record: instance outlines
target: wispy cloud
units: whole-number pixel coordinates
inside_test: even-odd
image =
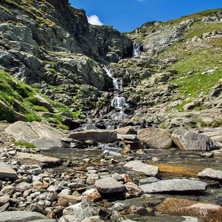
[[[102,23],[97,15],[90,15],[92,16],[87,16],[88,21],[90,24],[97,25],[103,25],[103,23]]]
[[[144,1],[146,0],[137,0],[140,2]]]

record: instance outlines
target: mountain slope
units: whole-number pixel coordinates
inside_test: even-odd
[[[112,84],[112,80],[106,74],[101,64],[107,64],[111,61],[118,61],[132,53],[132,41],[127,37],[111,27],[91,27],[88,23],[84,10],[72,8],[67,1],[55,0],[57,1],[45,0],[38,1],[34,0],[5,0],[0,2],[0,69],[9,73],[13,76],[39,90],[55,102],[60,102],[68,106],[72,106],[75,111],[80,109],[91,109],[97,101],[97,97],[102,95],[103,91],[107,91]],[[102,39],[101,44],[97,39]]]

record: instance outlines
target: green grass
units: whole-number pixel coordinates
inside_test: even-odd
[[[0,70],[0,99],[10,106],[14,100],[15,99],[19,100],[17,101],[22,101],[23,99],[29,97],[32,93],[33,95],[34,91],[31,87],[20,81],[14,78],[8,73],[2,70]]]
[[[23,146],[27,148],[35,148],[37,147],[33,144],[24,142],[15,142],[14,144],[17,146]]]

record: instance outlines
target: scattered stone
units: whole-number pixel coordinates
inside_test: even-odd
[[[130,214],[135,214],[143,216],[148,215],[148,212],[145,207],[141,206],[131,205],[133,206],[130,206],[127,212]]]
[[[61,195],[58,201],[58,205],[61,206],[68,206],[76,204],[81,201],[81,197],[79,197],[71,195]]]
[[[207,187],[207,183],[199,181],[194,180],[182,179],[171,179],[173,180],[169,180],[159,181],[154,183],[142,185],[140,187],[144,193],[156,193],[175,192],[185,192],[189,191],[196,192],[205,191]]]
[[[142,191],[140,187],[135,184],[131,182],[127,182],[129,183],[124,184],[126,188],[126,190],[124,194],[125,198],[127,199],[137,197],[141,195],[142,193]]]
[[[17,177],[17,173],[12,168],[1,162],[0,163],[0,179],[1,179],[3,180],[7,178],[12,179],[16,179]]]
[[[123,175],[116,173],[112,175],[113,178],[118,181],[124,181],[124,175]]]
[[[3,187],[0,193],[0,195],[7,195],[11,196],[14,192],[15,191],[15,187],[11,185],[6,185],[8,186]]]
[[[201,157],[210,158],[211,158],[215,155],[212,153],[208,152],[207,153],[203,153],[202,152]]]
[[[86,183],[90,185],[96,184],[95,183],[95,181],[99,179],[99,175],[97,174],[89,174],[89,176],[87,178]]]
[[[4,196],[0,196],[0,206],[2,206],[8,202],[9,202],[10,198],[10,196],[6,195]]]
[[[93,210],[94,210],[85,200],[84,202],[78,203],[74,205],[68,207],[64,209],[63,214],[63,216],[57,221],[60,222],[77,222],[82,221],[82,220],[90,217],[93,216]]]
[[[87,218],[86,218],[81,221],[82,222],[104,222],[104,220],[101,220],[99,216],[95,216]]]
[[[158,173],[158,167],[146,164],[145,165],[142,161],[138,160],[134,160],[129,162],[124,165],[125,168],[129,168],[130,170],[142,173],[148,176],[156,176]]]
[[[16,185],[16,191],[21,192],[25,192],[23,191],[28,190],[32,188],[32,184],[26,182],[22,182]]]
[[[125,186],[124,186],[116,180],[114,178],[110,177],[105,177],[105,178],[98,180],[95,182],[95,185],[99,192],[107,194],[108,193],[115,193],[124,192],[125,188]]]
[[[131,147],[129,143],[123,150],[122,152],[125,154],[131,153],[132,151],[131,152]]]
[[[97,189],[92,189],[85,191],[82,195],[88,200],[92,202],[95,202],[101,199],[102,199],[102,197],[100,193],[99,193]]]
[[[121,128],[115,129],[115,132],[118,134],[137,134],[136,129],[135,131],[134,127],[130,126],[125,126],[127,127],[123,127]]]
[[[222,180],[222,171],[220,170],[216,170],[209,168],[207,168],[202,171],[198,173],[198,177],[202,177],[209,178],[213,179]]]
[[[192,150],[199,151],[197,150],[204,151],[208,151],[212,150],[219,149],[219,148],[215,142],[214,142],[208,137],[204,135],[196,133],[191,131],[187,131],[179,129],[173,131],[172,138],[173,141],[179,149],[184,150]]]
[[[138,138],[143,145],[150,148],[157,149],[167,149],[171,148],[172,144],[171,134],[171,130],[168,130],[156,128],[147,128],[139,131],[138,132]]]

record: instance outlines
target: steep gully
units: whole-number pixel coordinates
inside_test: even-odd
[[[118,125],[122,123],[117,124],[118,121],[124,120],[128,118],[128,116],[126,112],[125,113],[126,108],[129,108],[129,104],[126,101],[126,100],[122,94],[124,90],[123,85],[123,79],[114,77],[115,75],[115,70],[110,69],[108,66],[104,65],[103,68],[108,76],[112,79],[113,87],[111,93],[111,102],[110,100],[111,111],[105,116],[108,117],[110,121],[107,123],[105,123],[105,128],[108,129],[113,129],[116,127],[113,125]],[[93,120],[92,116],[87,116],[87,123],[84,124],[83,129],[86,130],[93,129],[97,129],[96,125]],[[132,57],[136,57],[140,55],[142,53],[141,49],[142,45],[143,44],[134,42],[133,45]],[[100,111],[99,117],[103,122],[103,115]],[[127,70],[125,72],[129,74]],[[133,83],[130,83],[130,87],[131,85]]]

